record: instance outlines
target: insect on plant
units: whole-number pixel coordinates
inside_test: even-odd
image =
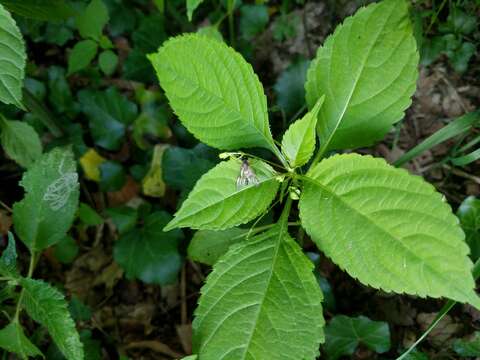
[[[247,158],[243,158],[242,161],[240,169],[240,173],[236,181],[237,188],[240,189],[243,187],[250,185],[257,185],[260,183],[259,182],[254,171],[250,165],[249,166],[249,162]]]
[[[371,145],[382,139],[395,123],[401,120],[415,90],[418,71],[419,56],[409,17],[409,4],[403,0],[385,0],[364,7],[343,22],[318,50],[308,70],[305,88],[309,112],[291,124],[284,134],[279,148],[270,131],[266,99],[261,85],[251,66],[235,51],[220,41],[196,34],[188,34],[169,39],[156,53],[149,56],[171,106],[185,127],[197,138],[208,145],[226,151],[259,147],[269,150],[281,166],[271,167],[269,161],[257,158],[248,162],[243,160],[238,174],[238,159],[227,158],[202,176],[164,231],[185,227],[202,231],[214,231],[220,246],[228,250],[215,262],[202,290],[193,325],[193,347],[200,360],[236,359],[315,359],[319,354],[319,345],[325,341],[322,311],[322,293],[312,272],[313,265],[293,238],[289,220],[297,206],[301,226],[321,251],[342,269],[365,285],[388,292],[405,293],[422,297],[445,297],[480,308],[480,300],[476,293],[468,247],[458,221],[441,194],[421,178],[388,164],[384,159],[342,151]],[[273,224],[250,230],[256,235],[227,247],[220,242],[230,243],[232,230],[257,218],[268,210],[278,193],[283,207],[281,214]]]

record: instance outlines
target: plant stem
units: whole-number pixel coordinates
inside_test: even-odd
[[[52,135],[58,138],[62,136],[63,132],[52,113],[47,109],[45,105],[40,102],[27,88],[23,88],[23,98],[24,104],[30,112],[37,116],[40,121],[48,128]]]
[[[14,320],[15,322],[19,322],[19,317],[22,309],[22,305],[24,294],[24,288],[22,287],[18,300],[16,307],[16,310]],[[34,269],[36,265],[36,254],[37,253],[33,252],[31,254],[28,272],[27,274],[27,278],[31,278],[33,274]]]
[[[454,306],[457,302],[453,300],[449,300],[442,308],[428,328],[422,335],[409,349],[395,360],[400,360],[405,359],[408,355],[410,353],[417,347],[419,343],[425,339],[428,335],[443,318]],[[480,258],[475,263],[472,273],[475,280],[480,276]]]
[[[227,9],[228,16],[229,30],[230,44],[234,49],[235,47],[235,32],[234,19],[233,15],[235,4],[235,0],[228,0]]]

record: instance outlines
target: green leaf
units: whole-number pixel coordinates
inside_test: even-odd
[[[476,357],[480,356],[480,332],[475,332],[474,336],[471,340],[459,339],[455,340],[453,344],[453,349],[460,357],[465,358]]]
[[[404,111],[411,103],[410,97],[414,93],[418,74],[417,68],[419,57],[408,13],[408,3],[404,0],[385,0],[360,9],[355,15],[346,19],[326,41],[318,51],[315,60],[311,63],[307,76],[306,91],[307,103],[312,108],[321,95],[325,95],[325,102],[319,114],[318,129],[322,151],[336,149],[355,148],[370,145],[384,136],[395,122],[399,121],[404,115]]]
[[[144,54],[156,52],[161,44],[167,39],[167,36],[164,27],[164,18],[159,14],[155,14],[155,15],[144,17],[141,21],[139,28],[133,32],[132,37],[134,44],[134,50],[140,50]]]
[[[33,344],[29,340],[25,335],[21,326],[18,322],[12,322],[4,328],[0,330],[0,347],[9,352],[18,354],[21,358],[26,359],[30,356],[34,357],[37,356],[43,356],[40,350]]]
[[[103,218],[91,207],[87,204],[82,202],[83,203],[80,203],[78,211],[78,215],[83,224],[87,225],[88,226],[95,226],[99,225],[103,223]]]
[[[324,96],[322,96],[312,110],[305,115],[302,119],[298,120],[291,125],[285,133],[282,140],[282,151],[285,155],[291,167],[293,168],[305,165],[310,159],[315,149],[316,137],[316,126],[318,117],[318,113],[324,101]]]
[[[73,321],[67,308],[67,303],[60,292],[43,281],[25,278],[20,281],[20,285],[23,287],[24,293],[23,304],[27,312],[32,319],[46,327],[53,340],[65,357],[70,360],[84,360],[83,348]]]
[[[214,265],[220,257],[226,253],[231,246],[244,240],[248,232],[246,229],[234,228],[219,231],[205,230],[199,230],[194,234],[188,247],[188,257],[193,260],[209,265]]]
[[[136,209],[125,206],[121,207],[111,208],[106,210],[106,212],[116,227],[119,234],[122,234],[134,228],[138,218],[138,213]]]
[[[93,338],[91,330],[84,329],[80,333],[80,337],[84,347],[85,353],[85,360],[103,360],[102,349],[102,342]]]
[[[304,106],[305,106],[305,85],[306,75],[310,62],[309,60],[301,59],[289,65],[287,69],[282,72],[278,78],[274,86],[274,90],[276,94],[277,101],[277,105],[284,111],[287,116],[292,116]]]
[[[115,71],[116,68],[118,64],[118,57],[114,52],[110,50],[107,50],[100,53],[99,58],[99,66],[102,71],[108,76],[112,75]]]
[[[25,73],[26,55],[25,45],[21,34],[15,22],[8,11],[0,4],[0,46],[2,55],[0,59],[0,67],[2,70],[0,73],[0,101],[9,104],[13,104],[22,109],[25,107],[22,104],[22,90]]]
[[[89,5],[85,8],[84,12],[78,16],[76,20],[76,24],[80,34],[84,38],[91,38],[98,41],[102,33],[104,26],[108,23],[109,17],[108,10],[102,0],[92,0]]]
[[[338,265],[364,284],[383,290],[422,296],[445,297],[480,308],[480,301],[474,290],[474,281],[471,274],[472,263],[468,256],[469,249],[464,240],[464,235],[455,216],[441,194],[437,193],[434,188],[420,177],[410,175],[406,170],[394,168],[381,159],[355,154],[346,154],[330,157],[311,169],[304,179],[305,186],[299,202],[301,223],[319,248]]]
[[[216,263],[203,288],[193,325],[194,333],[193,346],[200,359],[212,359],[229,358],[238,360],[247,359],[296,360],[303,359],[314,360],[319,353],[319,343],[323,341],[323,320],[321,303],[322,295],[312,271],[313,265],[287,233],[284,227],[278,225],[267,232],[234,246]]]
[[[362,343],[370,349],[378,353],[383,353],[389,350],[391,345],[390,340],[390,332],[387,322],[379,322],[373,321],[363,316],[353,318],[341,315],[333,318],[328,324],[325,329],[326,342],[325,343],[325,350],[330,360],[335,360],[345,355],[353,355],[358,345]]]
[[[121,164],[115,161],[104,161],[99,167],[101,176],[100,183],[100,189],[103,191],[108,191],[110,192],[115,191],[119,191],[123,187],[127,180],[124,168]]]
[[[173,109],[187,129],[202,142],[214,147],[227,150],[245,147],[263,147],[276,151],[269,127],[266,98],[262,86],[250,65],[236,52],[225,44],[198,34],[189,34],[167,40],[156,54],[149,55],[161,84]],[[192,57],[192,52],[197,55]]]
[[[190,191],[201,176],[209,170],[213,168],[218,160],[218,156],[216,157],[212,154],[209,148],[202,144],[200,144],[192,149],[186,149],[178,147],[170,147],[166,149],[163,157],[162,168],[163,179],[170,188],[185,191]]]
[[[243,5],[240,9],[240,32],[242,36],[245,40],[250,40],[252,39],[264,30],[269,20],[268,7],[265,5],[258,4],[260,5]]]
[[[87,321],[91,319],[92,317],[92,312],[91,308],[83,303],[77,297],[73,296],[69,304],[68,308],[70,313],[72,317],[75,321]]]
[[[197,34],[205,36],[215,40],[223,42],[224,40],[222,34],[219,30],[217,26],[213,25],[209,26],[206,26],[202,27],[197,30]]]
[[[182,264],[182,259],[178,251],[178,246],[184,235],[180,230],[175,230],[164,233],[162,230],[171,218],[168,213],[161,211],[150,214],[146,219],[142,228],[135,229],[121,236],[114,246],[114,260],[125,270],[127,278],[131,279],[137,278],[147,283],[152,283],[162,285],[173,283],[176,279]]]
[[[125,138],[125,128],[135,120],[137,113],[137,106],[119,93],[116,88],[111,87],[104,91],[99,91],[83,90],[79,92],[79,99],[82,112],[88,115],[89,125],[93,139],[97,145],[109,150],[118,150]]]
[[[473,196],[469,196],[464,200],[460,206],[457,211],[457,215],[460,220],[461,226],[465,233],[466,237],[466,241],[470,247],[472,260],[476,261],[480,256],[480,200]]]
[[[256,175],[259,184],[253,184],[242,187],[237,187],[237,181],[242,164],[238,159],[233,159],[220,163],[200,178],[186,200],[183,203],[179,211],[175,214],[175,218],[166,226],[165,231],[178,227],[189,227],[195,229],[220,230],[246,223],[255,218],[266,210],[276,195],[279,184],[276,178],[276,172],[267,164],[258,160],[251,161],[250,166]]]
[[[13,236],[11,232],[8,232],[8,243],[7,247],[3,252],[0,258],[0,275],[8,277],[17,277],[18,273],[16,263],[17,257],[15,241]]]
[[[460,47],[452,51],[447,51],[447,54],[456,72],[460,73],[464,73],[468,68],[468,64],[471,58],[475,55],[476,49],[476,45],[472,43],[468,42],[463,42]]]
[[[187,6],[187,16],[189,21],[190,21],[191,23],[193,14],[196,9],[204,0],[186,0]]]
[[[72,7],[65,2],[65,0],[24,0],[20,1],[16,0],[0,0],[0,3],[6,7],[9,11],[24,17],[40,20],[64,20],[74,15],[75,13]]]
[[[0,113],[0,141],[7,155],[23,167],[28,168],[42,155],[42,146],[40,138],[34,129],[28,124],[20,121],[8,120],[3,118]]]
[[[154,69],[151,63],[147,58],[144,53],[139,50],[133,49],[125,60],[123,70],[123,75],[126,79],[133,80],[141,82],[149,83],[153,83],[157,80],[155,78]]]
[[[61,67],[57,66],[52,66],[48,68],[48,87],[49,89],[48,98],[51,104],[52,104],[56,111],[63,113],[64,112],[71,111],[74,103],[70,87],[66,79],[65,74],[65,69]]]
[[[96,42],[92,40],[83,40],[76,43],[69,55],[68,62],[68,75],[70,75],[86,68],[96,56],[98,48],[98,46]]]
[[[74,219],[78,204],[79,192],[78,176],[76,172],[76,165],[71,149],[56,148],[41,157],[37,162],[32,165],[22,178],[21,184],[26,192],[23,200],[14,204],[13,209],[13,221],[17,235],[31,251],[40,251],[60,241],[69,229]]]
[[[71,236],[67,235],[62,239],[58,242],[54,248],[54,254],[57,260],[61,263],[65,264],[69,264],[73,262],[77,256],[79,251],[79,247],[75,241]]]

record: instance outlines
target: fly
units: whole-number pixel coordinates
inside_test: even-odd
[[[251,167],[247,159],[244,158],[241,165],[239,177],[238,175],[236,183],[238,189],[245,187],[249,185],[253,185],[258,186],[259,182],[257,177],[254,171]]]

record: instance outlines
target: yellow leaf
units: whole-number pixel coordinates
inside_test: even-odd
[[[90,148],[79,160],[83,170],[87,179],[92,180],[98,182],[100,181],[100,171],[99,167],[102,163],[106,161],[106,159],[97,153],[95,149]]]
[[[163,197],[165,193],[166,186],[163,180],[162,173],[162,161],[164,152],[169,145],[155,145],[153,156],[149,172],[147,174],[143,180],[142,184],[143,186],[143,193],[148,196],[157,197]]]

